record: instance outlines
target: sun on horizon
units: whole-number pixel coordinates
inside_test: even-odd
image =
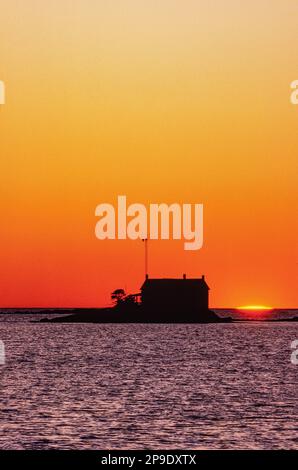
[[[273,310],[273,307],[262,305],[247,305],[238,307],[237,306],[237,310],[254,311],[262,311],[267,310],[265,311],[272,310]]]

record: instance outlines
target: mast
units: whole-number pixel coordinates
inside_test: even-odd
[[[147,238],[142,240],[144,242],[145,248],[145,278],[146,280],[149,276],[148,271],[148,240]]]

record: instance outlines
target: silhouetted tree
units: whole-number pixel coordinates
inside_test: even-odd
[[[116,289],[116,290],[112,292],[111,297],[112,301],[117,305],[119,305],[123,303],[126,296],[126,294],[124,290],[122,289]]]

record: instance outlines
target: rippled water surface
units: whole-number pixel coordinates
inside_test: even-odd
[[[261,449],[298,448],[298,430],[297,385],[298,367],[290,363],[290,343],[298,337],[298,323],[251,323],[216,325],[122,325],[2,323],[0,325],[0,339],[4,341],[6,349],[6,364],[0,367],[1,395],[1,415],[0,448],[21,449],[156,449],[160,448],[215,449]]]

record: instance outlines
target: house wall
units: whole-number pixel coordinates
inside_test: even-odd
[[[142,292],[142,305],[147,309],[151,309],[153,315],[155,311],[184,312],[194,312],[208,309],[208,288],[204,288],[202,285],[194,288],[190,288],[182,285],[174,289],[170,287],[168,288],[164,286],[157,286],[144,288]]]

